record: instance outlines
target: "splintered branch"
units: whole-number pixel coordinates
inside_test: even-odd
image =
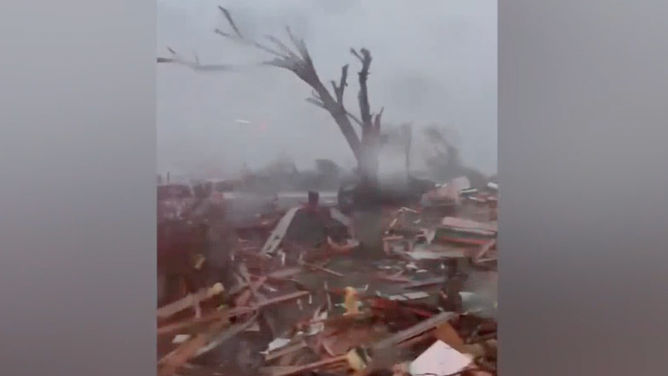
[[[348,71],[349,65],[347,64],[342,67],[340,80],[338,85],[332,79],[331,83],[336,97],[337,102],[342,105],[343,103],[343,99],[345,88],[347,85],[347,81]]]
[[[305,44],[301,39],[296,38],[288,28],[288,34],[298,53],[295,52],[279,39],[272,36],[264,37],[276,47],[271,47],[267,45],[245,37],[238,27],[231,14],[226,8],[219,6],[219,9],[232,29],[232,34],[216,28],[215,33],[238,43],[251,46],[275,56],[273,60],[262,62],[263,65],[269,65],[290,70],[296,74],[303,80],[310,84],[307,80],[312,81],[317,77]]]
[[[290,27],[286,26],[286,31],[290,39],[293,44],[297,49],[300,54],[302,59],[307,62],[310,62],[310,55],[303,39],[295,37],[290,28]]]
[[[351,48],[351,53],[359,59],[362,64],[362,67],[358,74],[360,88],[358,96],[359,108],[360,106],[361,119],[365,127],[371,127],[373,123],[369,102],[368,95],[367,81],[369,73],[369,69],[372,59],[370,52],[367,49],[363,48],[358,52],[354,49]]]
[[[375,129],[375,130],[379,132],[381,127],[381,120],[384,109],[384,107],[381,107],[381,109],[379,113],[374,116],[373,121],[373,126]]]
[[[254,41],[246,39],[242,37],[224,32],[219,29],[214,30],[214,32],[219,35],[234,41],[238,43],[252,46],[283,59],[289,59],[289,57],[274,50],[264,45],[258,43]]]
[[[305,101],[314,105],[320,108],[326,109],[325,108],[325,107],[321,100],[318,99],[313,97],[309,97],[311,98],[306,98]]]
[[[223,14],[239,39],[245,39],[231,16],[230,12],[225,8],[221,7],[223,6],[218,6],[219,9]]]
[[[197,71],[230,71],[234,69],[233,65],[225,64],[218,64],[204,65],[200,63],[199,58],[195,55],[193,60],[187,59],[182,56],[176,52],[172,49],[168,47],[167,49],[172,56],[170,57],[157,57],[157,63],[169,63],[182,65],[190,68]]]
[[[230,12],[225,8],[219,5],[220,10],[232,29],[233,33],[225,32],[219,29],[215,30],[217,34],[239,43],[253,46],[274,56],[274,59],[263,63],[265,65],[270,65],[290,70],[294,73],[303,81],[313,88],[317,94],[312,98],[308,98],[307,101],[328,110],[333,116],[335,112],[340,112],[340,108],[333,107],[343,107],[343,94],[347,78],[347,66],[343,67],[339,86],[333,84],[335,99],[327,90],[320,80],[305,42],[302,38],[297,38],[288,26],[286,32],[293,48],[289,47],[286,43],[271,35],[265,37],[273,46],[269,46],[248,38],[239,29]]]
[[[281,41],[277,38],[273,36],[269,35],[268,35],[264,37],[279,47],[284,54],[291,59],[297,61],[300,59],[294,52]]]

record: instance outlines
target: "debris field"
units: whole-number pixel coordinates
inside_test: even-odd
[[[236,228],[224,219],[225,204],[206,193],[182,205],[166,219],[166,209],[160,213],[158,262],[160,298],[157,310],[158,376],[238,376],[349,375],[362,376],[378,374],[414,376],[497,375],[497,282],[496,259],[498,185],[492,183],[481,189],[473,189],[461,181],[452,181],[427,192],[419,203],[409,206],[383,207],[383,249],[372,250],[355,238],[355,221],[332,206],[319,204],[317,194],[309,195],[309,202],[286,211],[279,210]],[[198,214],[192,208],[208,206]],[[161,207],[176,207],[173,203]]]

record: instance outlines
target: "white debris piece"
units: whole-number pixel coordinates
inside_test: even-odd
[[[318,323],[311,324],[308,329],[308,335],[314,335],[324,331],[325,327],[325,323],[323,322],[316,322]],[[327,319],[328,317],[328,311],[324,310],[321,312],[316,311],[314,315],[314,321],[323,321]]]
[[[410,373],[415,376],[420,375],[451,375],[459,372],[472,363],[471,358],[454,349],[440,340],[436,342],[411,363],[409,369]]]
[[[421,299],[429,297],[429,294],[428,294],[424,292],[409,292],[411,293],[407,293],[395,295],[388,297],[389,300],[397,301],[401,301],[414,300]]]
[[[290,343],[291,340],[287,338],[277,338],[268,344],[268,348],[260,353],[263,354],[263,355],[273,351],[277,350],[286,346]]]
[[[190,335],[184,334],[179,334],[174,337],[172,343],[175,344],[181,344],[190,339]]]

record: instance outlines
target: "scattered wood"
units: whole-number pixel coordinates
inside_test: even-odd
[[[221,294],[224,290],[221,284],[216,284],[210,288],[203,289],[194,294],[186,296],[178,301],[169,304],[158,309],[157,314],[158,319],[166,319],[186,309],[191,308],[200,303],[208,299]]]
[[[492,248],[496,246],[496,239],[493,239],[488,242],[481,247],[474,257],[474,262],[478,263],[487,261],[483,259]]]
[[[339,277],[344,277],[344,275],[340,273],[334,271],[330,269],[326,268],[313,264],[302,261],[300,261],[300,264],[306,267],[325,272],[332,275]]]
[[[199,318],[190,318],[186,320],[161,326],[157,330],[159,336],[171,334],[178,332],[184,332],[189,331],[192,327],[220,320],[225,320],[230,318],[229,313],[224,311],[223,312],[215,311],[203,316]]]
[[[258,303],[254,306],[257,308],[261,308],[272,305],[277,304],[307,296],[311,292],[305,291],[300,291],[284,295],[266,300]]]
[[[309,346],[303,341],[298,342],[298,343],[291,345],[285,347],[271,352],[264,356],[266,361],[271,361],[278,358],[282,357],[286,355],[300,350]]]
[[[445,278],[443,277],[436,277],[438,278],[433,278],[423,281],[418,281],[412,282],[402,286],[403,288],[408,289],[422,288],[425,287],[437,285],[445,283]]]
[[[314,372],[365,376],[380,369],[389,370],[398,363],[407,364],[404,356],[412,351],[420,351],[435,341],[441,341],[454,351],[475,356],[477,360],[494,363],[489,367],[467,368],[473,375],[481,369],[496,376],[496,329],[494,320],[476,317],[477,308],[473,308],[465,315],[441,311],[434,302],[438,292],[430,288],[444,284],[440,263],[412,260],[410,255],[420,253],[421,249],[400,251],[397,244],[422,244],[431,242],[428,232],[442,220],[425,216],[384,223],[394,227],[383,240],[387,247],[394,242],[394,248],[381,264],[359,265],[336,264],[331,268],[326,265],[339,254],[353,252],[357,244],[353,241],[339,245],[328,238],[327,242],[311,249],[282,239],[288,224],[274,231],[274,241],[266,240],[264,252],[244,241],[245,249],[237,253],[231,280],[236,278],[236,283],[220,300],[220,304],[230,304],[233,308],[214,308],[212,304],[203,304],[201,317],[187,318],[174,323],[173,316],[215,296],[216,292],[209,288],[158,309],[158,337],[162,355],[167,348],[174,350],[159,359],[157,376],[184,376],[225,374],[219,367],[190,369],[187,363],[240,335],[246,338],[273,338],[278,342],[262,353],[265,364],[274,366],[259,368],[267,376],[294,376]],[[477,249],[468,248],[465,255],[478,264],[495,258],[496,238]],[[369,355],[359,371],[346,357],[353,348]],[[361,287],[358,292],[328,276],[345,277],[349,271],[351,286]],[[390,288],[378,287],[373,279],[400,283]],[[246,363],[248,347],[237,354],[240,362]],[[399,256],[413,264],[389,264]],[[280,320],[296,318],[287,328]],[[280,289],[297,287],[298,291],[286,293]],[[464,252],[461,247],[451,246],[453,252]],[[176,334],[179,340],[170,342],[171,337]],[[347,314],[339,314],[342,305]],[[417,280],[423,274],[427,279]],[[327,278],[319,281],[313,278]]]
[[[466,352],[466,345],[462,338],[458,334],[454,328],[448,321],[439,325],[434,331],[434,335],[438,340],[442,341],[447,344],[451,347],[460,352]]]
[[[158,376],[172,376],[178,369],[192,358],[193,358],[199,349],[207,344],[208,342],[215,334],[229,325],[228,321],[220,321],[212,324],[207,330],[207,331],[186,342],[170,353],[158,361]]]
[[[393,346],[401,342],[421,334],[436,327],[441,324],[450,320],[457,316],[457,314],[450,312],[443,312],[443,313],[433,316],[408,329],[399,332],[377,343],[372,347],[375,349],[380,349]]]
[[[344,363],[347,361],[347,357],[345,355],[327,359],[326,359],[301,366],[297,366],[287,367],[281,369],[273,370],[268,374],[271,376],[289,376],[305,372],[314,371],[338,363]]]
[[[247,330],[254,325],[259,314],[258,311],[254,316],[242,323],[233,325],[226,330],[218,334],[213,334],[209,339],[207,344],[196,351],[195,356],[200,356],[214,349],[222,344],[226,341],[232,338],[238,334]]]

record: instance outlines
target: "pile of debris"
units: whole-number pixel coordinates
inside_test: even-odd
[[[233,255],[233,283],[217,284],[158,308],[158,376],[252,375],[287,376],[315,373],[323,375],[351,374],[357,376],[380,374],[395,375],[496,375],[497,352],[496,337],[496,203],[498,196],[496,186],[481,192],[461,186],[455,194],[447,190],[453,208],[447,216],[439,216],[430,205],[397,208],[389,212],[384,240],[386,257],[378,260],[357,257],[356,241],[350,237],[350,220],[335,209],[308,205],[290,210],[278,221],[272,233],[262,241],[242,240],[240,250]],[[440,195],[431,193],[432,200]]]

